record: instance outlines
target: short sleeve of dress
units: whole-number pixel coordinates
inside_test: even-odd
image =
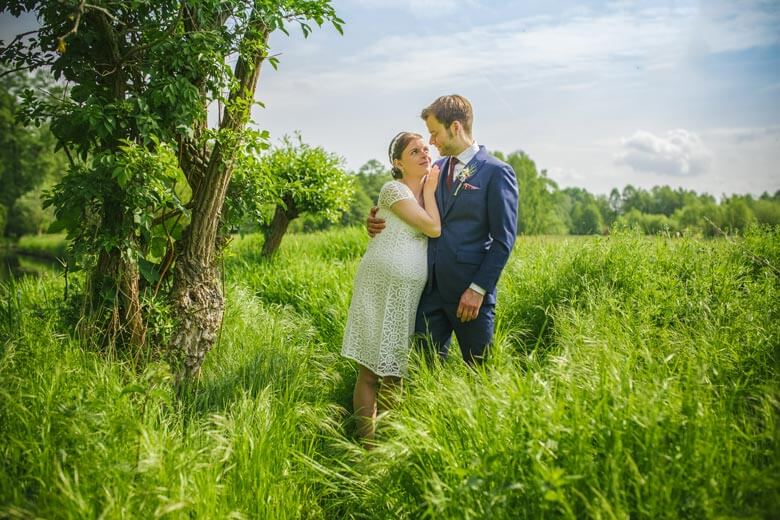
[[[378,206],[381,207],[390,208],[395,203],[401,200],[408,199],[415,199],[410,189],[403,184],[397,181],[389,181],[382,186],[378,199]]]

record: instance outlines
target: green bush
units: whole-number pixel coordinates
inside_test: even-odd
[[[7,220],[7,215],[8,211],[6,207],[4,205],[0,204],[0,236],[6,236],[5,233],[5,228]]]

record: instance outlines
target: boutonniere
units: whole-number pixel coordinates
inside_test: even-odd
[[[458,183],[453,196],[457,196],[457,195],[462,187],[467,186],[466,189],[480,189],[476,187],[465,182],[474,172],[474,168],[473,165],[468,165],[462,169],[455,179]]]

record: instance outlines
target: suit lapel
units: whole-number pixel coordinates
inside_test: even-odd
[[[484,147],[480,147],[480,150],[464,168],[471,168],[474,172],[469,176],[468,180],[473,180],[480,172],[486,160],[486,153]],[[444,209],[442,212],[442,220],[453,206],[457,197],[452,195],[458,188],[460,182],[456,180],[453,184],[451,193],[449,193],[447,197],[444,198]],[[446,183],[442,186],[446,192]]]

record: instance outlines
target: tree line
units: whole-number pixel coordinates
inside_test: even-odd
[[[518,151],[505,155],[499,151],[494,153],[513,167],[517,175],[520,189],[518,220],[518,234],[527,235],[553,234],[558,235],[578,235],[607,234],[616,227],[635,228],[646,234],[695,234],[703,236],[716,236],[722,233],[739,234],[752,224],[780,226],[780,189],[773,194],[765,193],[756,198],[749,194],[724,196],[720,201],[710,194],[698,194],[694,191],[666,186],[657,186],[647,189],[627,185],[621,190],[614,188],[609,195],[589,193],[586,189],[577,187],[559,188],[556,182],[548,177],[546,170],[538,170],[533,160],[525,152]],[[382,185],[391,179],[390,170],[377,160],[371,160],[350,175],[354,189],[353,196],[337,222],[311,212],[291,227],[297,231],[314,231],[336,226],[363,226],[369,209],[375,203]]]
[[[749,194],[724,196],[719,202],[713,195],[664,185],[645,189],[627,185],[621,190],[613,188],[609,194],[593,194],[580,187],[561,188],[523,151],[506,154],[495,152],[497,156],[511,164],[517,174],[520,187],[518,233],[525,235],[579,235],[608,234],[615,226],[636,229],[646,234],[671,234],[692,233],[704,236],[715,236],[722,233],[739,234],[752,224],[780,226],[780,190],[755,197]],[[336,154],[305,143],[300,135],[282,137],[276,145],[252,157],[235,170],[227,193],[224,220],[230,232],[263,232],[266,238],[262,254],[270,256],[277,250],[286,231],[311,232],[336,227],[362,226],[370,208],[375,204],[382,185],[392,179],[389,168],[376,159],[369,160],[356,171],[345,171],[342,158]],[[41,78],[9,75],[0,78],[4,88],[0,98],[0,124],[3,128],[0,169],[0,180],[4,187],[0,201],[0,228],[7,237],[45,232],[55,219],[52,208],[43,208],[45,196],[63,177],[68,165],[63,153],[54,151],[55,141],[48,126],[24,126],[14,119],[22,87],[42,83]],[[57,86],[50,83],[49,90],[57,90]]]
[[[508,154],[494,153],[514,167],[520,187],[518,233],[525,235],[579,235],[606,234],[617,226],[637,229],[646,234],[670,234],[691,233],[713,237],[721,233],[740,234],[751,224],[780,225],[780,190],[755,197],[749,194],[724,196],[719,202],[713,195],[664,185],[645,189],[627,185],[620,190],[614,187],[609,194],[593,194],[580,187],[562,188],[523,151]],[[305,143],[301,135],[284,137],[274,146],[247,159],[236,168],[229,186],[223,220],[231,232],[263,232],[266,237],[263,254],[269,256],[277,250],[286,231],[309,232],[336,227],[362,226],[369,210],[376,202],[381,186],[392,178],[388,167],[376,159],[369,160],[356,171],[346,171],[341,156]],[[0,196],[0,227],[7,238],[44,232],[55,221],[53,208],[44,208],[45,193],[50,193],[62,179],[68,165],[64,152],[54,150],[56,141],[47,122],[38,127],[22,124],[18,118],[25,94],[32,87],[54,93],[63,89],[37,75],[27,76],[16,73],[0,77],[0,130],[0,181],[4,188]],[[158,240],[158,250],[165,245]]]

